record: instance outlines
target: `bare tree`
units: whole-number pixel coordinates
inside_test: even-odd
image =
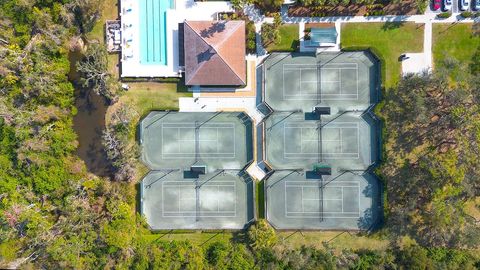
[[[84,87],[92,89],[96,93],[105,97],[109,101],[113,103],[117,101],[118,97],[117,93],[120,89],[119,84],[111,75],[108,71],[108,54],[105,47],[99,44],[90,44],[82,61],[77,63],[77,69],[81,74],[81,78]]]

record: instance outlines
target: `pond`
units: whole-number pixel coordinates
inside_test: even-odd
[[[81,54],[77,52],[69,52],[69,58],[71,63],[69,77],[75,88],[75,105],[78,111],[73,120],[73,127],[77,135],[77,139],[79,143],[76,153],[85,163],[89,172],[101,177],[110,177],[112,173],[111,165],[107,158],[102,142],[101,136],[105,126],[105,117],[108,107],[108,105],[103,98],[92,91],[88,89],[84,89],[78,82],[78,74],[75,68],[76,62],[81,58]]]

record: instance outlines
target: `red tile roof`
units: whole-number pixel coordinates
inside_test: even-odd
[[[186,85],[229,85],[233,86],[246,84],[245,38],[245,25],[244,21],[186,21],[184,25],[185,74]]]

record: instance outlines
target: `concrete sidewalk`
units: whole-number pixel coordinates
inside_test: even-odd
[[[256,124],[261,122],[264,116],[256,108],[256,97],[194,97],[190,98],[179,98],[179,110],[182,112],[206,112],[229,111],[243,111],[249,115],[253,119]]]

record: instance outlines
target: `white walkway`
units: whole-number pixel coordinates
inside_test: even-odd
[[[415,73],[430,72],[433,67],[432,44],[433,35],[432,32],[432,20],[427,20],[429,21],[424,22],[424,26],[423,53],[406,53],[407,58],[402,63],[402,74]]]
[[[189,98],[179,98],[179,110],[185,112],[205,112],[228,111],[244,111],[253,119],[255,123],[259,123],[263,118],[263,114],[259,112],[256,108],[256,97],[193,97]]]

